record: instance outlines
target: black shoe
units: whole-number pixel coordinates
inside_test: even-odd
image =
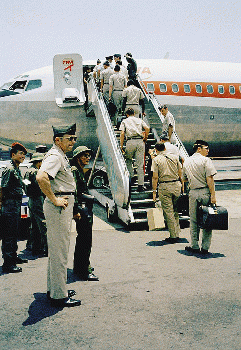
[[[4,266],[3,264],[2,268],[2,272],[7,273],[15,273],[22,272],[22,268],[20,267],[15,266],[17,265],[8,266]]]
[[[138,187],[137,191],[139,192],[143,192],[147,190],[148,189],[144,186],[140,185],[138,185]]]
[[[207,255],[209,253],[208,250],[201,248],[201,252],[200,253],[204,255]]]
[[[189,246],[187,246],[186,245],[185,250],[192,253],[197,253],[195,254],[200,253],[200,249],[195,249]]]
[[[14,259],[16,264],[19,264],[28,263],[28,261],[29,260],[25,259],[22,258],[18,256]]]
[[[92,273],[90,273],[86,275],[81,275],[75,272],[75,273],[79,278],[80,280],[85,281],[99,281],[99,278]]]
[[[75,290],[68,290],[68,297],[70,298],[75,295],[76,295],[76,294]],[[47,291],[46,296],[47,294],[47,299],[51,300],[50,295],[50,291]]]
[[[50,303],[52,307],[72,307],[81,305],[81,301],[79,300],[69,298],[57,299],[50,298]]]

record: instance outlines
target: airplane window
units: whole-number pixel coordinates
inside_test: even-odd
[[[172,91],[175,93],[177,93],[179,90],[178,84],[174,84],[176,83],[172,84]]]
[[[235,87],[231,85],[230,84],[229,89],[230,94],[235,94]]]
[[[162,83],[160,85],[160,91],[162,92],[166,92],[167,91],[167,87],[166,84]]]
[[[211,85],[207,85],[207,92],[211,94],[214,92],[213,86]]]
[[[222,85],[218,85],[218,91],[220,94],[224,94],[224,86]]]
[[[147,91],[150,92],[154,92],[155,88],[154,90],[154,84],[152,83],[147,83]]]
[[[26,90],[27,91],[32,90],[38,88],[42,86],[42,81],[40,80],[30,80],[28,83]]]
[[[190,85],[188,84],[184,84],[184,92],[186,93],[190,93],[191,89],[190,90]]]
[[[27,81],[26,80],[24,81],[16,81],[9,89],[9,90],[13,90],[20,89],[24,90],[24,89],[26,85]]]
[[[200,84],[196,84],[196,92],[198,93],[202,93],[202,86]]]

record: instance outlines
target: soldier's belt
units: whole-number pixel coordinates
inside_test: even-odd
[[[58,195],[73,195],[76,193],[74,192],[56,192],[53,194]]]
[[[160,183],[167,183],[176,182],[180,180],[178,179],[174,180],[166,181],[160,181]]]

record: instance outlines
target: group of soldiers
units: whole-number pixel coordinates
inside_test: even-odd
[[[5,273],[15,273],[23,271],[18,265],[29,262],[17,255],[18,248],[17,244],[23,191],[26,191],[29,197],[29,204],[31,223],[31,236],[28,243],[33,255],[48,256],[47,285],[47,297],[53,307],[69,307],[81,305],[81,301],[71,298],[76,294],[74,290],[67,290],[66,284],[68,255],[72,218],[76,221],[77,234],[73,264],[73,272],[80,280],[89,281],[99,281],[98,277],[93,274],[93,269],[90,264],[90,256],[92,244],[93,204],[93,197],[89,195],[83,168],[89,163],[92,151],[85,146],[79,146],[73,151],[72,168],[66,153],[72,150],[76,140],[76,124],[70,126],[58,127],[53,127],[54,139],[53,147],[44,155],[40,153],[33,154],[31,161],[33,165],[28,169],[23,180],[19,167],[24,160],[28,150],[18,142],[13,143],[10,153],[11,159],[10,164],[3,170],[1,185],[1,201],[3,230],[2,245],[3,265],[1,270]]]
[[[144,103],[144,96],[137,80],[137,64],[131,53],[127,53],[125,57],[128,63],[126,68],[122,63],[121,54],[116,54],[112,56],[107,56],[105,61],[102,63],[98,58],[96,65],[93,70],[93,76],[98,87],[102,94],[113,122],[116,126],[117,122],[118,116],[123,116],[128,108],[134,108],[135,116],[144,115],[145,106]],[[90,68],[86,74],[84,74],[84,80],[85,86],[87,89],[87,82],[90,71]],[[87,90],[86,95],[88,96]]]

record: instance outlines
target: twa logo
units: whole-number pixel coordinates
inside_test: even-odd
[[[72,67],[74,66],[74,63],[72,59],[65,59],[61,62],[63,62],[64,70],[67,71],[67,70],[72,71]]]

